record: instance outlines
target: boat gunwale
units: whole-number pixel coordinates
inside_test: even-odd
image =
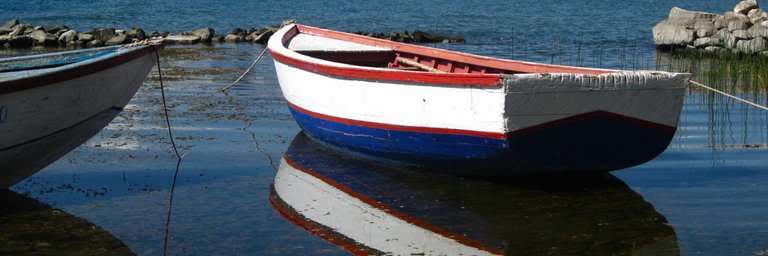
[[[273,58],[277,61],[290,66],[312,72],[336,77],[380,81],[398,81],[425,84],[460,85],[476,87],[500,87],[503,79],[508,76],[517,74],[488,73],[437,73],[379,68],[353,65],[315,58],[290,49],[286,45],[292,38],[299,34],[305,34],[371,46],[392,49],[393,52],[398,52],[424,56],[446,60],[450,62],[495,69],[510,71],[519,71],[518,75],[525,75],[541,73],[569,73],[595,75],[611,73],[626,73],[630,71],[588,68],[554,65],[520,61],[502,59],[422,46],[397,42],[297,24],[279,30],[274,36],[274,39],[269,42],[267,47]]]
[[[109,51],[113,52],[86,59],[69,64],[50,68],[45,72],[28,76],[21,76],[7,80],[0,81],[0,95],[42,87],[74,79],[80,77],[107,70],[150,54],[156,50],[163,48],[162,44],[155,46],[136,46],[129,49],[123,45],[102,48],[83,50],[73,52],[53,53],[46,54],[15,57],[10,58],[10,60],[17,60],[43,58],[65,54],[69,55],[86,54],[90,52]]]

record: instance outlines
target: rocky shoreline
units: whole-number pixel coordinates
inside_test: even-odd
[[[163,39],[166,44],[233,43],[250,43],[265,44],[273,33],[279,29],[280,25],[275,25],[249,29],[237,28],[224,35],[216,35],[214,28],[205,28],[173,34],[169,32],[156,32],[147,33],[141,28],[122,29],[110,28],[95,28],[85,32],[79,32],[64,25],[41,26],[21,23],[18,19],[10,19],[0,27],[0,48],[29,48],[34,46],[53,47],[84,48],[123,44],[135,42],[147,39]],[[410,32],[372,33],[361,31],[353,32],[357,34],[383,39],[408,43],[449,43],[466,42],[463,38],[434,35],[418,30]]]
[[[711,13],[685,10],[677,7],[671,9],[667,19],[658,23],[652,30],[654,41],[658,49],[664,50],[681,49],[692,49],[707,52],[728,52],[752,55],[757,53],[768,57],[768,14],[760,9],[756,0],[743,0],[738,3],[731,12],[727,12],[722,15]]]

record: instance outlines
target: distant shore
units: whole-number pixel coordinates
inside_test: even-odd
[[[150,39],[163,39],[166,44],[233,43],[250,43],[265,44],[274,32],[279,29],[282,25],[270,25],[252,29],[235,28],[225,35],[217,35],[213,28],[208,27],[177,33],[165,32],[161,33],[156,31],[148,33],[143,29],[139,28],[124,29],[110,28],[96,28],[86,32],[79,32],[64,25],[48,25],[44,26],[21,23],[18,19],[12,19],[5,22],[0,28],[0,48],[11,48],[21,49],[35,46],[52,47],[85,48],[124,44]],[[357,34],[383,39],[408,43],[450,43],[465,42],[464,37],[450,37],[430,34],[419,30],[409,32],[373,33],[362,31],[353,32]]]

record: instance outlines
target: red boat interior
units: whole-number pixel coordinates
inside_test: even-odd
[[[416,71],[443,73],[460,73],[483,74],[506,74],[525,73],[520,71],[507,70],[471,64],[455,61],[410,53],[391,51],[387,52],[383,51],[355,52],[321,51],[300,51],[300,53],[316,58],[341,63],[360,66]]]
[[[492,58],[410,44],[396,42],[306,26],[298,25],[296,29],[284,39],[284,43],[291,42],[291,48],[297,52],[312,57],[329,61],[360,66],[437,73],[485,75],[531,73],[564,73],[597,74],[612,72],[607,70],[552,65]]]

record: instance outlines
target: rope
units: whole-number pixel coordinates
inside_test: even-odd
[[[689,82],[695,85],[697,85],[708,90],[712,91],[717,93],[734,99],[753,106],[761,109],[764,110],[768,111],[768,107],[757,104],[738,97],[724,92],[705,85],[701,83],[691,80]]]
[[[269,48],[265,46],[265,48],[259,55],[256,60],[254,60],[250,67],[238,78],[232,83],[229,85],[218,90],[223,91],[225,91],[235,85],[253,69],[258,62],[264,55],[268,49]]]
[[[157,62],[157,67],[160,84],[162,101],[163,105],[164,115],[165,113],[165,119],[167,126],[168,135],[174,151],[177,158],[180,159],[183,157],[179,154],[172,132],[172,128],[170,123],[168,109],[165,95],[161,69],[160,64],[160,59],[159,50],[157,46],[158,45],[154,45],[155,49],[155,53]]]
[[[165,234],[163,251],[163,255],[167,255],[168,243],[170,228],[171,216],[173,203],[174,193],[181,162],[183,156],[179,154],[172,132],[166,99],[164,91],[164,82],[163,84],[161,65],[159,51],[159,44],[140,44],[143,45],[149,45],[154,46],[157,64],[157,68],[160,84],[163,107],[168,134],[170,140],[175,154],[177,158],[176,168],[174,174],[169,199],[167,217],[166,215]]]
[[[224,92],[225,91],[237,84],[243,78],[251,71],[268,50],[268,44],[265,48],[253,62],[249,68],[245,70],[245,72],[238,78],[232,83],[229,85],[218,90]],[[293,24],[296,22],[294,19],[290,19],[282,22],[280,26],[276,29],[279,30],[283,28],[283,27],[287,25]]]

